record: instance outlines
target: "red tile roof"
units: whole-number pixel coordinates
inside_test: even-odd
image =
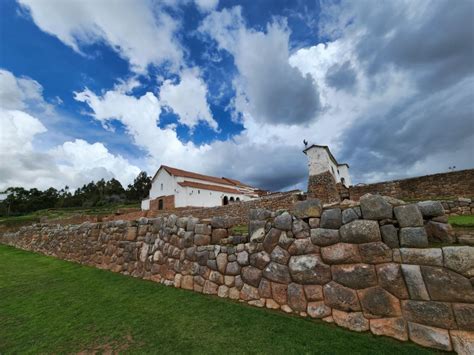
[[[196,173],[175,168],[163,165],[159,169],[163,168],[172,175],[182,177],[192,178],[221,184],[225,185],[234,186],[248,186],[236,180],[227,178],[222,178],[205,175]]]
[[[190,187],[207,190],[217,191],[230,193],[239,194],[243,194],[243,193],[236,189],[221,186],[206,184],[196,182],[188,181],[184,181],[182,182],[178,182],[179,185],[183,187]]]

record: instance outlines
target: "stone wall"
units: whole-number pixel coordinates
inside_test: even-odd
[[[424,176],[407,179],[384,182],[359,186],[352,186],[349,190],[350,199],[357,200],[366,193],[375,193],[402,199],[420,199],[458,197],[474,197],[474,169],[457,171]]]
[[[474,353],[474,247],[464,246],[429,247],[429,242],[440,239],[449,242],[450,235],[442,205],[438,202],[424,202],[416,204],[405,204],[401,201],[376,195],[368,195],[361,198],[359,206],[323,209],[319,200],[298,201],[290,211],[273,212],[262,208],[250,210],[249,235],[231,235],[236,220],[228,217],[207,215],[208,219],[172,215],[127,222],[123,221],[65,226],[41,224],[25,227],[17,232],[0,234],[0,242],[21,248],[193,291],[241,301],[257,307],[265,307],[329,322],[356,331],[367,331],[405,341],[410,340],[423,346],[465,354]]]
[[[333,175],[328,171],[320,174],[314,175],[310,175],[308,181],[308,196],[313,198],[317,198],[324,202],[332,203],[341,201],[341,197],[335,180]]]

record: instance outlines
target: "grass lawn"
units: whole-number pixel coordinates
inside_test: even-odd
[[[135,353],[203,353],[210,354],[233,353],[301,354],[306,353],[339,354],[426,354],[433,352],[410,343],[403,343],[387,338],[355,333],[318,321],[290,316],[277,312],[250,307],[231,301],[203,295],[68,262],[0,245],[0,353],[65,353],[85,351],[106,352],[112,350]]]
[[[472,215],[464,215],[462,216],[450,216],[449,215],[448,220],[451,225],[456,228],[474,228],[474,216]]]

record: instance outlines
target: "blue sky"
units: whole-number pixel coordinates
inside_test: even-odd
[[[0,101],[1,145],[0,188],[11,186],[40,187],[79,186],[93,179],[116,177],[125,185],[142,169],[152,174],[162,163],[209,174],[233,177],[260,187],[275,190],[305,187],[307,171],[302,141],[329,145],[339,161],[349,163],[355,182],[370,182],[444,171],[454,164],[458,169],[473,167],[474,119],[474,14],[472,1],[401,1],[396,3],[368,1],[244,1],[192,0],[172,1],[85,0],[0,1]]]

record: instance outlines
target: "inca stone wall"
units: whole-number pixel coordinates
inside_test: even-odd
[[[21,248],[193,291],[241,301],[257,307],[263,307],[323,320],[359,332],[366,331],[443,350],[453,350],[463,354],[474,354],[474,247],[459,245],[431,248],[429,243],[436,241],[455,243],[440,202],[424,202],[416,204],[405,204],[401,201],[376,195],[366,195],[360,199],[360,205],[323,209],[318,199],[296,202],[291,210],[274,212],[264,209],[250,210],[249,235],[232,235],[233,218],[220,216],[201,219],[173,215],[129,222],[113,221],[104,223],[61,226],[39,224],[23,228],[15,233],[7,233],[0,236],[0,242]]]
[[[320,174],[314,175],[310,175],[308,179],[308,196],[322,200],[324,202],[332,203],[341,201],[341,197],[335,180],[332,174],[328,171]]]

